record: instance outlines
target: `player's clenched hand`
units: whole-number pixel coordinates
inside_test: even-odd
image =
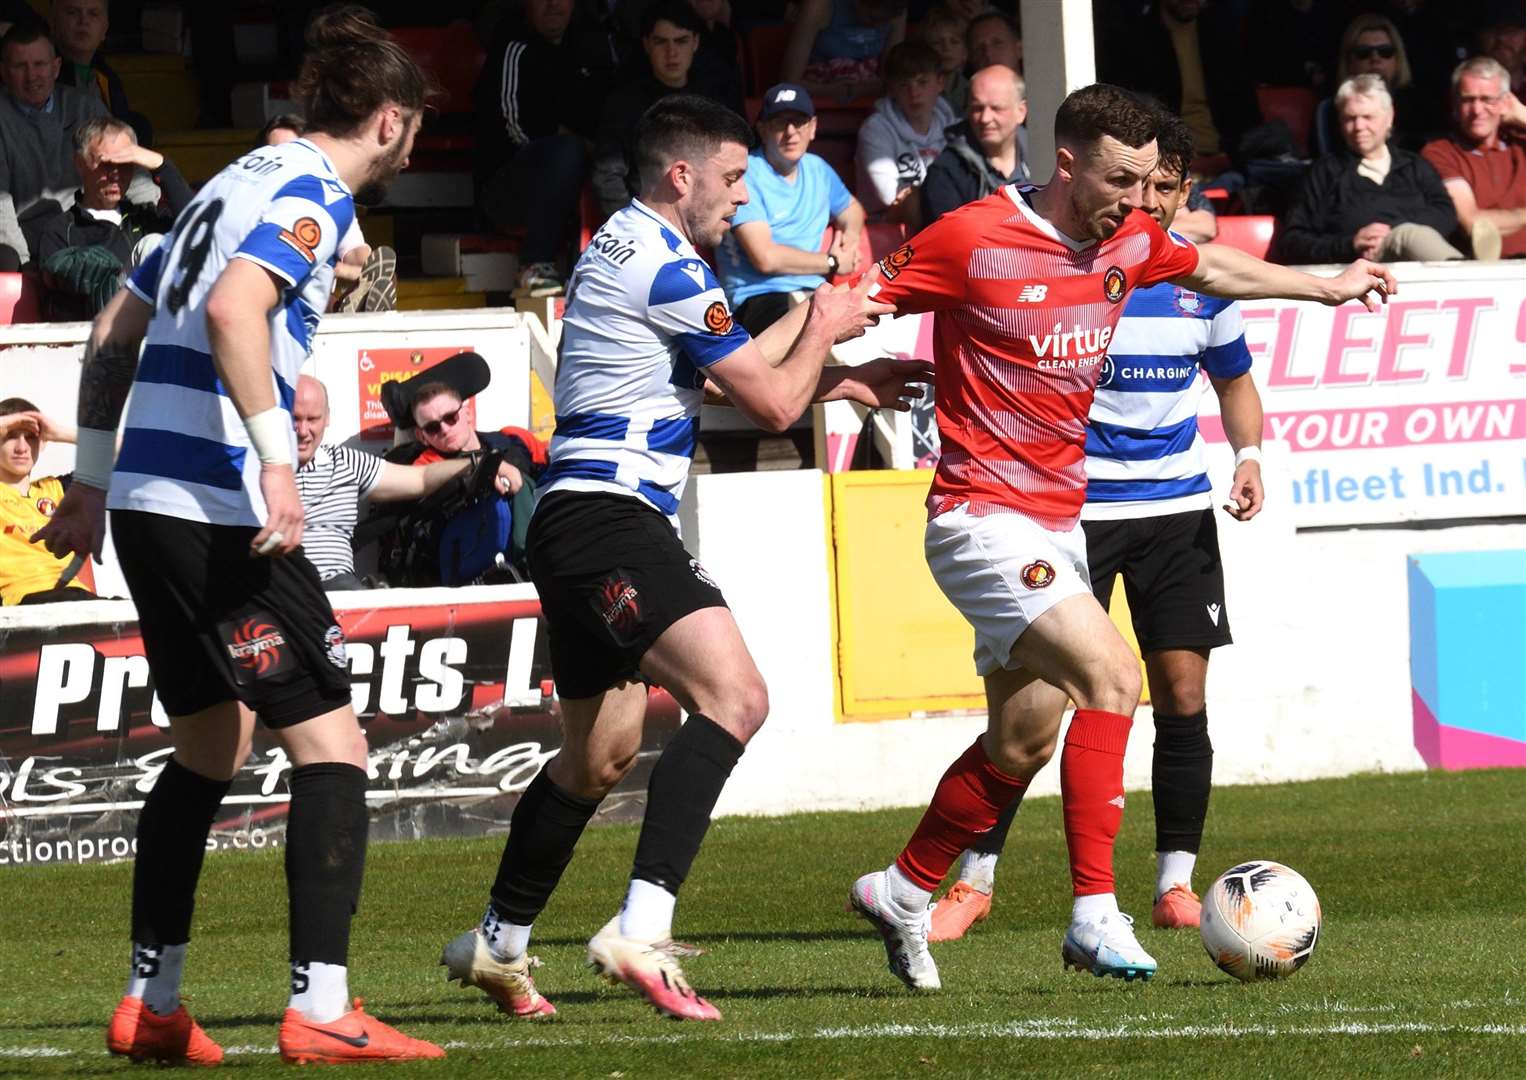
[[[283,556],[295,550],[301,542],[305,514],[296,485],[293,471],[290,465],[262,464],[259,483],[267,508],[266,524],[251,542],[251,554],[255,556]]]
[[[1384,266],[1365,259],[1358,259],[1347,267],[1339,276],[1328,280],[1328,295],[1324,302],[1334,307],[1351,299],[1360,299],[1368,311],[1377,312],[1390,296],[1397,293],[1397,282],[1391,270]]]
[[[1259,462],[1248,460],[1239,465],[1235,471],[1228,501],[1223,508],[1238,521],[1248,521],[1261,511],[1264,501],[1264,491]]]
[[[55,557],[78,555],[94,558],[97,563],[101,563],[105,529],[105,508],[106,492],[90,485],[74,482],[59,505],[51,521],[33,536],[33,542],[42,544]]]
[[[922,387],[933,382],[934,366],[928,361],[882,357],[847,369],[839,388],[843,397],[872,408],[888,408],[904,412],[910,410],[923,395]]]
[[[810,301],[811,306],[806,325],[830,336],[835,344],[863,335],[870,326],[876,325],[880,316],[894,313],[895,307],[871,300],[868,293],[878,280],[878,267],[872,267],[854,287],[824,285],[817,288]]]
[[[515,466],[506,462],[500,462],[494,482],[495,489],[500,495],[511,496],[516,493],[523,487],[523,476]]]

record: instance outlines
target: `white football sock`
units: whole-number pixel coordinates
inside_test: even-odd
[[[320,1024],[333,1022],[352,1009],[347,986],[347,966],[316,962],[302,964],[292,963],[292,991],[288,1007],[299,1011],[309,1020]]]
[[[126,996],[140,998],[151,1011],[160,1016],[172,1015],[179,1007],[180,1001],[178,992],[187,945],[157,946],[144,945],[133,942],[132,963]]]
[[[1076,923],[1096,923],[1104,917],[1118,915],[1119,911],[1115,893],[1108,893],[1074,896],[1072,921]]]
[[[1181,851],[1157,852],[1158,867],[1155,899],[1158,900],[1175,885],[1180,884],[1191,890],[1193,872],[1197,857],[1196,853]]]
[[[906,876],[894,862],[886,871],[886,876],[890,897],[897,906],[910,915],[917,915],[925,911],[931,903],[933,893],[922,888]]]
[[[490,901],[480,924],[480,931],[494,957],[501,961],[513,960],[522,956],[527,950],[533,924],[522,925],[510,922],[500,916]]]
[[[983,853],[966,849],[961,858],[958,879],[984,894],[991,894],[994,890],[994,875],[999,855],[995,853]]]
[[[657,884],[634,878],[630,882],[626,898],[620,914],[620,932],[622,936],[637,941],[650,942],[671,938],[671,926],[677,897]]]

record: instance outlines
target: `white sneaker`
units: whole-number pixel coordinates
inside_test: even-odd
[[[456,980],[463,986],[476,986],[489,995],[503,1012],[515,1017],[530,1018],[554,1015],[556,1011],[553,1005],[537,992],[530,973],[532,960],[524,955],[516,960],[501,961],[493,955],[479,929],[473,928],[449,942],[442,952],[440,964],[447,967],[446,981]]]
[[[861,876],[850,889],[850,907],[873,924],[879,930],[884,942],[890,970],[909,988],[916,990],[937,990],[942,988],[936,965],[928,949],[928,937],[931,921],[931,909],[912,915],[906,914],[893,902],[884,870]]]
[[[1093,922],[1072,922],[1065,935],[1062,945],[1062,960],[1065,968],[1090,972],[1097,976],[1119,977],[1131,981],[1135,979],[1148,980],[1157,971],[1157,962],[1140,945],[1133,931],[1133,919],[1125,913],[1106,915]]]
[[[644,997],[662,1014],[677,1019],[704,1020],[721,1020],[721,1012],[692,989],[671,949],[671,939],[650,942],[638,941],[621,936],[617,915],[589,941],[587,959],[596,972],[612,982],[622,983]]]

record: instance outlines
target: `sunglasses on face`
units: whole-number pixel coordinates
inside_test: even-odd
[[[430,436],[438,436],[445,429],[454,426],[458,419],[462,408],[459,407],[435,420],[420,425],[420,430]]]
[[[1348,53],[1353,59],[1368,60],[1377,57],[1385,59],[1391,59],[1395,57],[1397,51],[1395,46],[1391,44],[1355,46]]]

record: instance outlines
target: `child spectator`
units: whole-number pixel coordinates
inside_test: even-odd
[[[958,116],[940,94],[943,81],[938,54],[921,42],[906,42],[892,49],[886,61],[887,96],[876,102],[875,109],[860,129],[857,148],[858,175],[857,190],[870,214],[882,213],[889,219],[916,229],[921,223],[920,199],[911,197],[924,180],[928,167],[945,147],[944,129],[958,121]]]
[[[956,113],[962,114],[967,106],[969,93],[969,79],[965,74],[968,53],[965,38],[967,26],[966,21],[946,6],[938,6],[930,11],[921,28],[921,40],[937,53],[944,80],[942,95]]]

